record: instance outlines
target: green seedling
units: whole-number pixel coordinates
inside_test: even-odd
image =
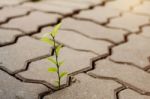
[[[49,69],[47,70],[51,73],[56,73],[57,74],[57,78],[59,78],[55,81],[56,83],[58,88],[60,89],[61,83],[62,78],[67,75],[67,72],[60,72],[60,68],[64,63],[64,61],[59,61],[60,50],[62,49],[62,45],[57,43],[55,38],[57,34],[59,29],[61,26],[60,22],[59,24],[57,24],[51,32],[46,34],[46,35],[41,38],[41,41],[48,43],[49,45],[53,47],[54,51],[54,53],[53,57],[49,57],[47,58],[49,62],[50,62],[56,66],[54,67],[47,68]]]

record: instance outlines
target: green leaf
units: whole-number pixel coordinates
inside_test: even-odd
[[[51,62],[56,65],[57,64],[56,60],[55,60],[51,57],[46,58]]]
[[[51,34],[54,38],[58,32],[58,31],[60,28],[61,27],[61,23],[60,23],[58,24],[54,27],[54,28],[51,33]]]
[[[59,55],[60,50],[62,47],[62,45],[58,45],[60,46],[57,46],[56,51],[56,55]]]
[[[42,39],[41,37],[41,41],[42,41],[51,45],[54,45],[54,41],[50,39],[47,37],[43,37]]]
[[[58,63],[60,67],[61,66],[64,64],[64,61],[62,61]]]
[[[57,72],[57,68],[53,67],[51,67],[47,69],[49,70],[47,71],[52,72]]]
[[[60,78],[64,77],[65,76],[69,73],[65,72],[62,72],[61,74],[60,72]]]

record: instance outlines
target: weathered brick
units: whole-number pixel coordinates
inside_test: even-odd
[[[150,96],[142,95],[129,89],[128,89],[121,91],[119,94],[119,99],[150,99]]]
[[[135,7],[133,11],[137,13],[145,14],[150,15],[150,10],[149,12],[150,6],[150,1],[144,1],[144,3],[143,4],[136,7]]]
[[[115,96],[114,90],[121,86],[121,85],[115,82],[110,80],[96,79],[90,77],[90,76],[84,74],[80,74],[76,76],[75,76],[77,80],[76,83],[72,84],[71,86],[56,92],[52,94],[46,96],[44,99],[70,99],[70,96],[73,99],[114,99],[114,94]]]
[[[17,80],[11,76],[2,71],[0,71],[0,79],[1,77],[0,86],[0,98],[3,99],[38,99],[38,94],[42,93],[43,92],[48,91],[48,87],[47,89],[44,85],[38,84],[19,82],[21,81]]]
[[[58,18],[62,17],[61,16],[56,14],[49,14],[41,12],[35,11],[36,12],[32,12],[30,15],[14,19],[11,20],[7,23],[2,25],[2,27],[12,28],[15,29],[19,29],[29,34],[29,33],[37,31],[39,27],[43,25],[50,24],[57,22]],[[39,15],[40,17],[40,18],[38,17]]]
[[[109,61],[111,60],[105,59],[107,60],[101,60],[96,62],[96,68],[93,70],[88,73],[90,73],[103,77],[115,78],[118,81],[133,89],[137,90],[142,93],[148,92],[149,94],[150,90],[150,81],[149,77],[150,79],[150,74],[138,68],[131,65],[123,64],[119,64]]]
[[[26,13],[30,11],[30,9],[17,6],[18,7],[5,7],[2,9],[0,11],[1,16],[0,17],[0,23],[3,22],[7,21],[9,18],[13,18],[14,17],[23,15],[28,14]]]
[[[139,34],[141,35],[148,38],[150,37],[150,32],[149,34],[150,28],[150,26],[145,26],[144,28],[143,26],[142,32]]]
[[[100,55],[108,53],[108,48],[111,44],[105,41],[91,40],[93,39],[86,38],[86,37],[76,33],[77,32],[70,31],[60,30],[57,36],[56,35],[56,40],[61,43],[68,46],[73,48],[76,49],[89,51],[94,53],[98,55]],[[43,36],[40,36],[45,33],[46,33],[51,31],[51,27],[47,27],[43,29],[41,33],[43,33],[41,34],[37,34],[36,37],[40,38]]]
[[[63,72],[61,71],[66,71],[70,74],[83,69],[89,68],[91,64],[90,65],[91,60],[90,59],[94,57],[96,57],[96,55],[86,52],[74,51],[76,50],[69,49],[65,47],[64,48],[63,47],[59,56],[59,61],[63,61],[64,59],[64,63],[65,62],[63,66],[61,66],[60,71]],[[43,60],[34,61],[36,62],[31,63],[29,69],[27,71],[23,72],[22,72],[19,74],[25,78],[32,79],[41,80],[51,83],[53,85],[57,84],[55,82],[57,79],[57,75],[56,73],[52,73],[48,72],[48,68],[51,67],[56,67],[55,65],[51,63],[46,59],[41,59]],[[60,84],[65,84],[66,82],[66,76],[63,80],[62,78],[62,83]]]
[[[105,6],[99,6],[97,7],[93,8],[95,9],[82,11],[77,15],[74,16],[81,19],[86,19],[101,23],[106,23],[107,22],[109,18],[117,16],[119,16],[120,12],[121,11]]]
[[[9,43],[14,42],[14,41],[16,37],[17,36],[23,34],[21,32],[14,30],[9,30],[0,28],[0,45],[3,45]]]
[[[90,38],[94,39],[105,40],[103,39],[108,40],[109,40],[115,43],[116,43],[120,42],[124,40],[124,36],[126,33],[127,32],[119,29],[114,29],[103,27],[105,26],[98,25],[92,22],[87,21],[83,21],[77,20],[71,18],[67,18],[63,20],[62,21],[62,29],[71,30],[76,31],[83,34],[84,35],[85,35]]]
[[[147,38],[140,36],[136,35],[132,35],[129,37],[129,41],[128,42],[118,46],[114,48],[113,49],[113,55],[112,53],[111,59],[112,59],[116,61],[131,63],[137,65],[142,68],[144,68],[148,66],[149,65],[149,61],[148,58],[150,55],[150,46],[149,48],[150,39],[148,38]]]
[[[26,0],[0,0],[0,4],[5,5],[15,5],[21,3],[25,1],[28,1]]]
[[[121,28],[124,29],[128,30],[132,32],[136,32],[139,31],[139,27],[145,24],[148,24],[149,22],[149,17],[147,16],[138,15],[130,13],[127,13],[123,14],[123,16],[120,16],[122,17],[112,19],[110,23],[109,22],[108,26],[113,27]]]
[[[16,44],[11,45],[3,47],[0,48],[0,62],[3,64],[1,65],[13,72],[17,70],[23,69],[25,66],[25,62],[28,60],[39,57],[45,55],[46,55],[50,53],[49,50],[50,49],[48,45],[43,43],[43,42],[38,41],[28,37],[22,37],[21,39],[20,37]]]
[[[107,6],[121,10],[125,11],[129,10],[136,5],[140,4],[141,0],[116,0],[114,1],[113,1],[106,3],[106,7]]]

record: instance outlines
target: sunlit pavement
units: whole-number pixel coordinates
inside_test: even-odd
[[[150,62],[149,64],[150,56],[150,0],[76,0],[43,0],[36,2],[32,2],[28,0],[0,0],[0,99],[150,99]],[[57,78],[56,73],[49,73],[47,69],[51,66],[55,66],[47,61],[47,57],[52,56],[53,50],[51,46],[40,41],[40,38],[46,33],[50,32],[54,25],[58,24],[60,21],[62,25],[56,38],[57,42],[61,43],[64,45],[59,58],[61,60],[65,60],[65,64],[61,68],[62,71],[68,71],[69,75],[62,80],[61,85],[61,89],[57,90],[54,82]]]

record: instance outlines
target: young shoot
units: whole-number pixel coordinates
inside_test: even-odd
[[[49,67],[48,70],[50,73],[56,73],[57,75],[57,80],[55,81],[57,85],[58,88],[60,89],[62,78],[67,75],[67,72],[63,71],[65,72],[61,72],[60,69],[61,67],[64,63],[64,61],[60,61],[59,58],[60,52],[62,48],[62,45],[57,43],[55,38],[58,33],[59,28],[60,30],[61,24],[62,23],[60,23],[56,25],[52,31],[41,38],[41,42],[42,41],[49,44],[49,45],[53,47],[54,51],[54,53],[53,57],[49,57],[47,58],[49,62],[50,62],[56,66],[54,67]]]

